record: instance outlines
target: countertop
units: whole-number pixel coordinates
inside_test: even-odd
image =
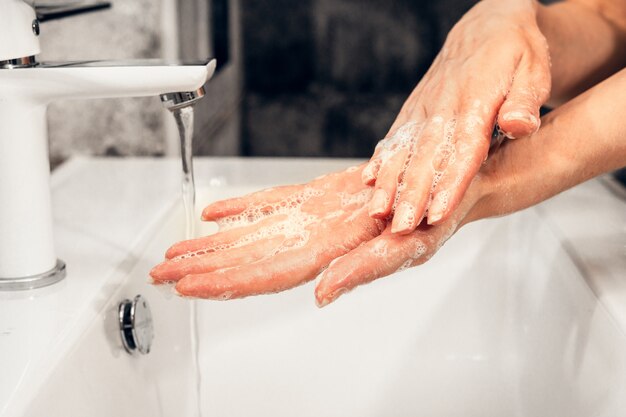
[[[140,256],[138,244],[178,200],[180,192],[180,160],[147,158],[74,158],[59,167],[52,175],[52,195],[57,255],[68,264],[68,277],[54,286],[25,292],[0,292],[0,417],[5,415],[6,407],[13,399],[34,391],[51,371],[57,358],[73,345],[88,324],[96,320],[112,291],[122,283],[128,271]],[[609,190],[601,179],[595,179],[572,189],[533,208],[549,220],[550,226],[585,277],[590,287],[621,328],[626,334],[626,199]],[[195,158],[195,174],[199,186],[265,186],[306,181],[324,173],[353,165],[359,161],[340,159],[293,159]]]

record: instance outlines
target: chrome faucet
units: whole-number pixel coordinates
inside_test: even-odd
[[[189,105],[204,96],[203,86],[215,71],[215,60],[185,63],[148,60],[119,62],[107,61],[52,63],[38,63],[35,56],[40,53],[39,25],[34,9],[22,0],[0,0],[0,290],[29,289],[49,285],[65,277],[65,264],[56,257],[54,246],[49,183],[49,166],[46,118],[47,107],[50,102],[61,99],[77,99],[127,97],[160,96],[165,106],[171,108]]]

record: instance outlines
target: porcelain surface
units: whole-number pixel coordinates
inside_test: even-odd
[[[199,301],[202,407],[205,415],[244,416],[390,416],[585,416],[622,417],[626,408],[626,257],[626,203],[610,192],[596,179],[567,192],[539,206],[508,217],[477,222],[458,232],[429,263],[358,289],[320,311],[313,302],[312,283],[281,294],[225,302]],[[68,278],[58,285],[28,292],[0,293],[0,416],[152,416],[193,415],[194,382],[189,339],[189,302],[146,284],[147,274],[170,243],[183,238],[182,210],[178,200],[180,184],[179,161],[146,159],[74,159],[54,173],[52,185],[56,243],[60,257],[68,263]],[[196,176],[200,185],[199,208],[210,201],[286,182],[305,181],[322,173],[351,166],[356,161],[339,160],[205,159],[196,160]],[[141,293],[151,305],[155,324],[155,339],[149,356],[130,356],[123,350],[116,325],[117,303]],[[202,225],[201,233],[213,232],[213,225]]]

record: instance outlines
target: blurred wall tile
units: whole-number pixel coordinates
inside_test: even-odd
[[[444,0],[437,2],[426,0],[310,0],[294,2],[287,0],[243,0],[243,19],[246,93],[243,132],[243,150],[246,155],[368,157],[379,139],[385,135],[405,99],[422,77],[440,48],[450,27],[476,1],[470,0]]]
[[[82,100],[54,103],[50,106],[48,114],[51,159],[55,164],[74,154],[100,155],[158,155],[163,153],[164,141],[162,125],[162,112],[158,97],[139,99]],[[156,58],[161,57],[160,42],[160,0],[114,0],[112,9],[43,23],[41,38],[42,53],[39,58],[43,61],[70,60]]]

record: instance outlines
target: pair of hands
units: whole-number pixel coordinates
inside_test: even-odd
[[[315,290],[316,303],[320,306],[326,305],[353,288],[405,268],[416,266],[428,260],[457,229],[460,225],[471,218],[468,214],[484,194],[481,190],[484,179],[478,177],[463,203],[450,219],[438,226],[421,225],[409,235],[393,234],[389,221],[371,218],[367,208],[373,191],[372,187],[363,184],[361,178],[365,164],[322,177],[305,184],[275,188],[259,192],[243,197],[217,202],[205,208],[202,215],[204,220],[217,222],[221,232],[209,236],[177,243],[166,252],[166,260],[151,271],[155,283],[176,282],[176,291],[184,296],[212,299],[228,299],[282,291],[312,280],[319,275]]]
[[[156,282],[176,281],[176,289],[181,295],[204,298],[225,299],[282,291],[319,277],[315,290],[316,304],[323,306],[355,287],[405,268],[416,266],[428,260],[460,226],[474,218],[473,210],[485,195],[485,175],[476,175],[486,159],[495,120],[504,134],[511,138],[527,136],[539,128],[539,108],[547,100],[550,89],[550,65],[547,44],[536,23],[535,4],[531,1],[512,2],[499,0],[484,0],[467,13],[451,32],[434,63],[407,100],[386,138],[379,143],[369,163],[299,185],[282,187],[212,204],[203,211],[203,219],[220,224],[220,232],[211,236],[178,243],[167,250],[166,261],[154,268],[150,274]]]

